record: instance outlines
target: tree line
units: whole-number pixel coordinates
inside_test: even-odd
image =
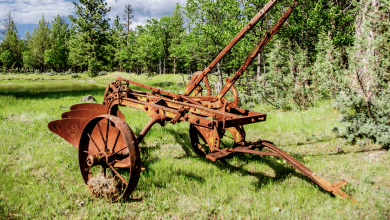
[[[240,92],[241,105],[250,108],[255,103],[264,102],[279,109],[308,108],[321,99],[332,99],[336,109],[342,113],[343,129],[334,129],[350,142],[372,140],[385,146],[390,146],[389,88],[390,76],[389,51],[390,53],[389,28],[390,0],[302,0],[280,30],[247,70],[245,74],[236,84]],[[234,37],[243,26],[266,4],[269,0],[188,0],[184,6],[177,5],[172,14],[158,19],[149,19],[145,25],[130,29],[130,25],[134,17],[131,5],[124,6],[123,16],[117,15],[111,26],[106,14],[111,10],[103,0],[81,0],[75,5],[75,16],[70,16],[70,24],[66,23],[64,18],[58,16],[49,23],[43,17],[33,31],[20,40],[11,13],[4,25],[3,38],[0,48],[0,62],[4,71],[24,72],[53,70],[59,72],[71,69],[76,72],[87,72],[93,77],[99,70],[162,74],[171,73],[181,73],[190,74],[205,68]],[[235,47],[231,49],[212,71],[217,77],[220,84],[224,84],[223,79],[232,75],[237,71],[257,41],[276,23],[278,19],[292,3],[292,0],[278,2],[271,10]]]

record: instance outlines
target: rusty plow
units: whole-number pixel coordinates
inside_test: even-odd
[[[100,176],[109,176],[113,177],[110,187],[116,189],[116,194],[110,197],[112,201],[129,197],[136,187],[142,170],[141,160],[138,145],[150,129],[156,124],[163,126],[167,123],[190,123],[189,133],[193,150],[198,156],[214,161],[219,160],[243,153],[281,158],[301,173],[323,189],[343,199],[355,200],[340,189],[348,183],[344,180],[331,184],[269,141],[247,142],[244,126],[248,124],[266,122],[267,114],[239,108],[239,96],[234,84],[244,72],[257,55],[266,45],[282,26],[298,3],[298,1],[294,1],[283,14],[275,25],[260,39],[246,59],[240,69],[230,78],[226,78],[226,83],[216,96],[212,96],[211,88],[207,76],[224,55],[260,20],[276,4],[277,0],[271,0],[255,16],[218,55],[207,68],[194,74],[185,88],[184,94],[176,94],[157,88],[119,77],[106,87],[103,104],[78,104],[71,107],[70,111],[62,114],[62,119],[50,122],[48,126],[50,130],[64,139],[78,149],[80,171],[86,185],[91,186],[94,180]],[[127,124],[123,113],[119,111],[118,106],[125,106],[144,111],[151,119],[137,136]],[[229,91],[233,94],[234,101],[230,101],[223,96]],[[148,92],[130,89],[130,85],[141,87]],[[206,96],[202,96],[203,88],[199,85],[202,81],[206,87]],[[229,137],[231,145],[227,146],[223,141],[224,137]]]

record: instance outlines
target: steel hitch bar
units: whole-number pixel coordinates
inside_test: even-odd
[[[205,156],[210,160],[214,161],[230,157],[238,153],[243,153],[254,154],[264,156],[272,156],[280,158],[284,160],[293,167],[311,180],[319,186],[326,191],[331,193],[336,196],[343,199],[349,199],[355,202],[357,201],[349,195],[341,190],[340,188],[347,185],[347,181],[343,179],[335,184],[332,184],[320,176],[316,174],[311,170],[301,163],[279,148],[274,146],[272,142],[263,140],[255,143],[249,142],[251,143],[242,142],[237,144],[232,148],[218,149],[217,153],[213,153]],[[260,150],[255,150],[256,147]],[[266,149],[268,151],[262,151]],[[218,155],[220,157],[214,157]]]

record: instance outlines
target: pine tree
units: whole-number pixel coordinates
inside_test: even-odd
[[[69,37],[68,24],[66,23],[64,18],[62,18],[58,15],[53,21],[50,33],[50,49],[47,49],[44,54],[45,64],[49,64],[52,67],[57,69],[57,71],[60,71],[67,66],[68,54],[69,50],[66,44]]]
[[[5,36],[0,46],[0,61],[3,65],[6,71],[10,68],[20,67],[22,64],[22,42],[18,37],[17,33],[18,34],[16,26],[13,19],[11,15],[9,14],[10,19],[7,23]]]
[[[122,71],[122,65],[120,57],[121,52],[122,48],[126,45],[125,39],[125,34],[123,31],[123,27],[120,23],[120,19],[118,15],[117,15],[112,27],[112,29],[110,29],[110,44],[106,47],[107,53],[107,57],[110,68],[108,69],[118,69],[119,67],[119,71]]]
[[[123,19],[125,22],[123,23],[124,27],[125,25],[126,37],[128,36],[129,36],[131,30],[130,25],[132,24],[132,20],[134,17],[133,13],[133,9],[131,5],[132,4],[127,4],[124,6]],[[129,40],[126,38],[126,44],[129,45]]]
[[[106,14],[110,11],[111,7],[107,8],[107,3],[102,0],[79,0],[80,4],[74,2],[76,17],[70,16],[71,20],[75,25],[75,31],[76,35],[72,36],[73,40],[70,50],[70,56],[74,61],[77,56],[81,54],[86,54],[86,57],[88,65],[88,71],[91,76],[96,76],[98,72],[107,61],[104,53],[105,49],[109,42],[108,35],[109,25],[108,21],[111,20],[105,18]]]
[[[170,29],[171,44],[169,50],[170,54],[173,59],[173,74],[176,74],[177,68],[177,59],[183,56],[179,46],[181,42],[182,38],[182,33],[184,32],[183,23],[183,18],[181,12],[180,5],[177,3],[174,11],[171,17],[171,31]]]
[[[372,140],[386,148],[390,147],[390,102],[388,101],[390,97],[390,89],[389,85],[390,79],[390,50],[388,21],[384,18],[388,15],[390,7],[389,1],[380,2],[375,0],[365,0],[359,2],[357,6],[359,10],[355,20],[356,30],[356,36],[354,45],[348,52],[350,58],[349,63],[349,68],[345,70],[343,79],[339,81],[340,93],[336,99],[336,107],[343,116],[341,122],[345,126],[338,131],[340,135],[345,137],[347,141],[352,142],[357,141],[363,147],[368,140]]]
[[[45,63],[44,56],[46,50],[50,48],[50,32],[49,25],[47,21],[45,21],[44,17],[42,14],[42,18],[39,22],[37,26],[33,29],[33,33],[30,35],[28,35],[28,38],[26,47],[26,51],[28,51],[23,54],[27,56],[28,56],[28,66],[31,66],[32,68],[39,69],[43,72],[45,67]]]

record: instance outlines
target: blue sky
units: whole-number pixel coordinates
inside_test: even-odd
[[[73,0],[0,0],[0,19],[1,23],[5,20],[8,11],[11,11],[15,21],[20,37],[23,38],[27,30],[31,32],[43,15],[45,19],[51,21],[54,17],[58,15],[66,17],[71,14],[74,15]],[[122,16],[123,10],[123,6],[126,4],[131,4],[134,9],[134,17],[132,27],[145,24],[147,19],[154,18],[158,18],[172,14],[173,11],[177,2],[182,5],[186,3],[186,0],[131,0],[133,1],[125,0],[105,0],[111,9],[107,16],[113,20],[115,19],[116,15]],[[0,29],[4,27],[1,25]]]

